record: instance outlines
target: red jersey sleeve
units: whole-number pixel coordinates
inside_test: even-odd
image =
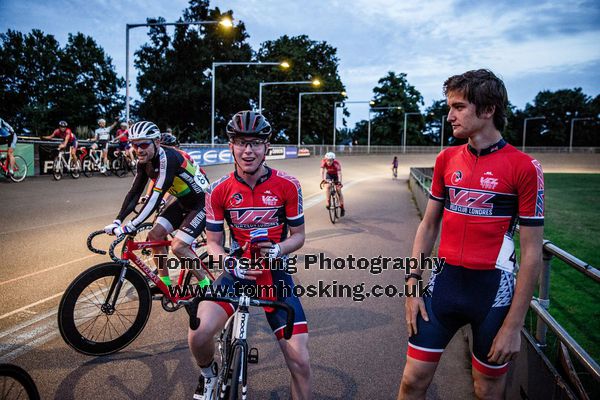
[[[205,207],[206,213],[206,230],[214,232],[222,232],[224,228],[224,204],[223,198],[224,186],[219,184],[223,181],[220,180],[215,183],[211,189],[206,195]]]
[[[326,161],[327,160],[323,159],[321,161],[321,167],[319,168],[326,168]]]
[[[445,184],[444,180],[445,168],[445,155],[446,151],[442,151],[437,157],[435,163],[430,194],[430,198],[437,201],[445,201]]]
[[[299,181],[295,178],[280,171],[278,171],[278,175],[285,180],[285,209],[286,221],[289,226],[299,226],[304,224],[303,207],[303,199],[301,187]]]
[[[516,172],[516,177],[518,200],[518,213],[520,224],[526,226],[542,226],[544,221],[544,180],[542,166],[536,159],[529,159],[521,164],[520,167]]]

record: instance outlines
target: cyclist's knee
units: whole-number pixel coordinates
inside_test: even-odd
[[[178,257],[184,257],[188,255],[189,253],[190,245],[182,240],[178,239],[179,238],[174,238],[171,244],[173,253]]]
[[[433,377],[435,370],[435,366],[430,363],[419,362],[414,360],[409,359],[406,364],[402,378],[400,392],[406,394],[425,394],[426,391]]]
[[[160,225],[156,225],[149,231],[148,236],[148,240],[151,241],[160,241],[165,240],[168,233],[167,232],[164,227]]]

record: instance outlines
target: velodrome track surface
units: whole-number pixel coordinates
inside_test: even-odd
[[[155,301],[149,321],[141,335],[127,348],[112,356],[92,357],[80,355],[66,345],[59,334],[56,321],[57,306],[63,291],[76,275],[90,266],[107,260],[106,256],[95,255],[86,250],[85,239],[91,231],[100,229],[114,218],[133,178],[95,177],[90,179],[82,177],[76,181],[67,176],[57,183],[48,177],[29,179],[20,184],[0,182],[0,286],[0,358],[25,368],[35,380],[43,398],[72,399],[191,398],[199,372],[187,347],[187,314],[183,310],[167,314]],[[400,156],[399,180],[391,180],[391,156],[342,157],[347,216],[334,225],[329,222],[319,187],[319,160],[315,158],[268,162],[271,166],[282,169],[299,178],[303,188],[307,238],[300,255],[323,252],[332,258],[341,257],[409,256],[419,217],[407,185],[409,166],[432,166],[435,154]],[[311,362],[313,370],[315,399],[395,399],[404,362],[407,342],[402,298],[369,298],[357,303],[350,298],[306,298],[302,299],[309,323]],[[250,344],[260,349],[260,364],[250,366],[250,398],[288,399],[289,377],[277,345],[260,310],[252,312]],[[470,386],[470,358],[463,338],[457,335],[445,353],[427,398],[473,398]],[[374,284],[402,286],[404,273],[390,270],[374,276],[366,271],[305,269],[302,263],[293,278],[303,285],[337,281],[344,284],[364,283],[367,289]],[[600,155],[537,155],[546,172],[600,172]],[[227,173],[231,165],[206,167],[211,181]]]

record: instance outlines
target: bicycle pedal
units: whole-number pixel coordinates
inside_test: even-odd
[[[257,364],[259,359],[258,349],[256,348],[251,348],[249,349],[248,358],[248,363],[255,364]]]

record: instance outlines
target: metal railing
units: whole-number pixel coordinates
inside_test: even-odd
[[[592,266],[560,248],[548,240],[543,241],[543,268],[539,280],[539,288],[538,297],[531,300],[530,305],[531,310],[538,316],[535,335],[539,347],[546,346],[546,338],[547,328],[551,329],[561,342],[565,344],[594,379],[596,382],[600,382],[600,366],[569,334],[548,311],[550,303],[549,293],[550,287],[550,272],[551,262],[554,256],[590,278],[597,283],[600,283],[600,271]],[[410,168],[410,181],[416,183],[428,197],[430,191],[427,183],[431,181],[433,168]],[[417,197],[421,195],[415,194],[417,205],[422,204]],[[424,213],[424,208],[419,211]]]

